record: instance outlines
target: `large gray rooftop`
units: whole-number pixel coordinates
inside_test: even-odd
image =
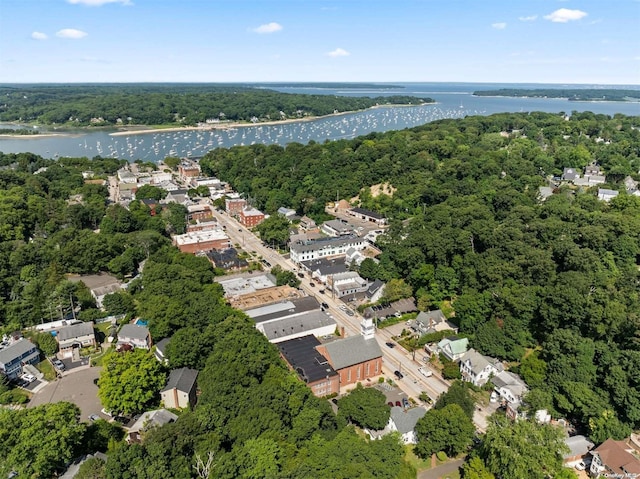
[[[311,383],[321,379],[338,375],[331,366],[326,358],[315,349],[320,343],[316,337],[312,335],[308,335],[278,343],[277,345],[288,364],[291,366],[306,383]]]
[[[94,322],[82,322],[67,326],[62,328],[58,330],[57,335],[58,341],[64,341],[84,336],[88,336],[94,334]]]
[[[331,342],[326,344],[325,347],[335,369],[337,370],[368,361],[383,356],[376,339],[365,339],[360,335],[349,337]]]
[[[312,296],[292,299],[269,305],[263,306],[245,311],[245,313],[257,323],[263,323],[314,311],[320,311],[320,304],[316,298]]]
[[[6,347],[0,350],[0,364],[6,364],[23,355],[37,347],[27,339],[23,338]]]
[[[425,408],[417,407],[404,410],[406,409],[396,406],[392,406],[390,416],[398,431],[402,434],[408,433],[414,429],[419,419],[425,415],[427,411]]]
[[[322,311],[313,311],[307,313],[291,317],[283,318],[279,320],[272,321],[262,326],[265,335],[270,341],[302,333],[307,333],[311,334],[316,329],[330,326],[335,329],[336,323],[334,319]]]
[[[183,368],[171,370],[166,386],[160,391],[162,392],[170,390],[175,388],[180,391],[185,392],[190,392],[194,385],[195,385],[198,374],[197,370],[184,367]]]

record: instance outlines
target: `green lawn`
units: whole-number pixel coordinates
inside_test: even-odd
[[[406,446],[405,451],[405,457],[404,455],[405,460],[415,468],[417,472],[423,471],[431,468],[431,459],[424,460],[418,457],[413,451],[413,446]]]
[[[44,379],[48,381],[55,380],[57,376],[56,372],[49,360],[46,359],[37,364],[37,369],[44,374]]]

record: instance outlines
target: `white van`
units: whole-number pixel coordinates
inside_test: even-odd
[[[426,368],[422,367],[418,368],[418,370],[420,373],[426,377],[430,377],[433,375],[432,371]]]

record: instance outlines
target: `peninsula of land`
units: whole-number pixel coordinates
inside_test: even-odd
[[[565,99],[571,101],[582,101],[586,102],[603,101],[636,102],[640,102],[640,89],[603,89],[600,88],[596,89],[503,89],[474,91],[474,96],[496,96],[509,97],[532,98],[552,98]]]

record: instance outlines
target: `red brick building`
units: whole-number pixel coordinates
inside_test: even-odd
[[[200,176],[201,170],[199,164],[190,160],[183,159],[178,166],[178,172],[181,179],[185,181],[191,178],[195,178]]]
[[[371,319],[363,319],[361,326],[362,334],[338,340],[315,347],[318,352],[328,359],[329,363],[340,376],[340,387],[361,382],[370,378],[376,377],[382,374],[382,353],[377,342],[374,337],[374,327]]]
[[[227,212],[230,216],[236,216],[240,214],[244,209],[247,205],[246,200],[239,198],[232,199],[228,198],[225,201],[225,208]]]
[[[225,232],[221,230],[202,230],[174,236],[173,239],[173,244],[178,247],[181,252],[188,253],[194,253],[204,251],[228,249],[232,244]]]
[[[265,218],[265,214],[254,208],[245,208],[240,212],[239,219],[241,224],[248,228],[254,227],[261,223]]]
[[[189,205],[187,208],[188,212],[187,219],[188,221],[205,220],[213,218],[213,212],[211,207],[208,205],[195,204],[197,205]]]
[[[322,397],[332,394],[339,394],[340,390],[340,385],[339,376],[331,366],[326,358],[318,352],[317,347],[321,345],[317,338],[312,335],[305,336],[277,343],[281,356],[288,365],[291,370],[296,372],[301,380],[305,382],[312,391],[315,396]]]

